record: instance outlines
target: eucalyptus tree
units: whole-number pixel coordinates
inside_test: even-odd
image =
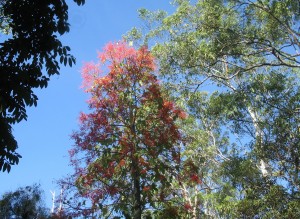
[[[220,166],[218,172],[219,178],[213,178],[217,189],[212,189],[212,194],[202,201],[202,210],[208,217],[207,208],[213,213],[213,217],[237,217],[284,218],[299,217],[299,148],[299,69],[300,65],[299,52],[299,14],[300,6],[297,1],[287,0],[223,0],[199,1],[175,0],[176,11],[169,15],[164,11],[151,12],[144,9],[140,10],[141,19],[145,19],[150,29],[144,36],[144,43],[152,43],[154,37],[158,40],[152,50],[159,60],[160,71],[166,86],[177,99],[183,99],[185,103],[200,103],[199,92],[208,91],[206,103],[199,108],[194,105],[185,104],[189,112],[194,115],[196,125],[194,126],[199,132],[208,129],[200,126],[210,117],[224,140],[216,143],[215,147],[208,146],[209,139],[204,142],[191,141],[186,144],[186,148],[193,144],[206,148],[199,156],[214,148],[214,154],[205,160],[211,162],[217,159]],[[202,180],[209,179],[209,173],[216,171],[212,168],[203,175]],[[130,33],[132,38],[138,37],[141,33],[136,29]],[[207,202],[215,204],[205,208]],[[185,133],[190,136],[193,129]],[[222,154],[222,159],[217,158]]]

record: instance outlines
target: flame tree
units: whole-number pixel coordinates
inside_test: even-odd
[[[128,46],[123,42],[107,44],[103,51],[98,57],[98,63],[87,63],[82,70],[83,80],[83,86],[90,95],[88,102],[91,113],[80,113],[80,130],[71,135],[76,143],[70,151],[71,162],[75,169],[74,174],[61,182],[66,188],[65,196],[72,193],[73,199],[65,201],[67,208],[72,209],[73,215],[89,215],[106,217],[117,215],[129,218],[141,218],[143,213],[156,209],[162,201],[167,201],[168,196],[161,195],[163,190],[171,184],[180,162],[180,155],[179,142],[182,138],[174,120],[179,118],[184,119],[186,114],[172,103],[162,91],[155,75],[155,69],[154,58],[144,46],[138,50]],[[78,202],[78,198],[85,201]]]

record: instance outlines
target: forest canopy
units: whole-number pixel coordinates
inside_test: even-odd
[[[203,184],[193,195],[194,205],[197,212],[195,218],[205,215],[214,218],[228,217],[233,218],[299,218],[299,159],[300,155],[299,122],[300,97],[299,88],[299,24],[299,2],[290,0],[278,1],[224,0],[200,1],[174,0],[176,11],[170,15],[162,11],[151,12],[145,9],[140,10],[140,16],[147,25],[148,29],[135,28],[126,36],[127,40],[142,44],[150,44],[156,40],[152,51],[159,61],[159,70],[167,88],[178,102],[185,106],[191,123],[181,127],[190,140],[185,146],[183,154],[190,158],[197,167]]]
[[[59,197],[61,206],[54,216],[60,217],[121,218],[195,218],[300,218],[300,126],[299,48],[300,44],[300,4],[296,0],[174,0],[172,11],[150,11],[142,8],[139,13],[143,25],[134,28],[124,36],[123,40],[116,42],[108,42],[98,55],[95,62],[86,63],[82,68],[83,88],[88,97],[88,110],[79,115],[79,126],[72,134],[73,145],[69,151],[70,161],[74,171],[58,182],[62,189]],[[49,70],[46,75],[40,74],[36,86],[41,88],[51,75],[58,74],[59,64],[71,64],[75,62],[67,47],[59,44],[56,37],[50,37],[58,48],[57,52],[50,50],[43,55],[33,56],[22,55],[22,50],[10,56],[16,47],[2,46],[3,58],[18,62],[19,67],[30,68],[29,59],[39,70],[44,67]],[[25,98],[20,105],[21,115],[9,105],[0,104],[8,108],[0,113],[9,140],[11,124],[27,117],[22,107],[35,105],[37,99],[26,85],[30,101]],[[65,26],[64,33],[68,31],[67,19],[62,24],[56,20],[52,24],[57,27],[54,33],[61,34],[60,25]],[[1,24],[3,32],[12,32],[11,25],[6,25],[10,18],[7,14]],[[6,92],[7,99],[19,100],[11,95],[18,91]],[[21,75],[16,70],[14,74],[3,74],[18,79]],[[17,35],[27,39],[27,35],[21,30]],[[14,153],[11,158],[13,164],[18,162]],[[57,3],[48,8],[53,14]],[[22,6],[5,2],[13,8]],[[15,150],[2,147],[5,153]],[[2,164],[3,168],[9,170],[9,164]],[[31,83],[26,73],[25,82]],[[65,10],[62,16],[68,17]],[[21,18],[16,14],[16,21]],[[47,57],[55,63],[48,62]],[[32,7],[24,1],[24,5]]]

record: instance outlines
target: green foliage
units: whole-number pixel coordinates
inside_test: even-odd
[[[31,186],[22,187],[13,192],[8,192],[3,195],[0,200],[0,217],[4,219],[8,218],[23,219],[30,219],[34,218],[39,219],[45,219],[49,217],[49,209],[44,207],[43,197],[43,193],[39,185],[35,184]]]
[[[1,131],[0,142],[0,170],[9,171],[11,166],[17,164],[21,156],[16,152],[17,144],[11,132],[11,125],[27,119],[26,107],[31,106],[36,106],[38,98],[34,93],[33,89],[47,87],[50,76],[59,74],[60,64],[72,66],[75,62],[75,58],[69,53],[70,49],[68,46],[64,46],[58,39],[58,35],[63,35],[69,31],[68,16],[68,7],[65,1],[58,1],[52,0],[42,1],[27,1],[25,0],[11,1],[4,0],[0,2],[0,26],[1,32],[7,34],[0,46],[0,67],[1,71],[0,84],[0,127]],[[77,4],[83,4],[85,0],[76,0]]]
[[[181,124],[187,139],[183,149],[184,161],[192,161],[201,177],[202,184],[196,186],[193,195],[198,194],[200,202],[198,206],[199,214],[214,218],[299,218],[299,159],[300,155],[299,126],[299,109],[300,105],[299,92],[299,54],[300,40],[299,3],[292,0],[253,1],[243,0],[222,0],[200,1],[175,0],[176,11],[169,15],[165,13],[142,10],[141,17],[147,19],[146,23],[151,22],[150,29],[144,36],[140,34],[145,30],[135,30],[135,34],[127,39],[134,40],[141,36],[140,42],[151,43],[154,37],[158,41],[153,47],[153,52],[159,60],[160,69],[166,88],[180,104],[184,105],[189,115],[189,123]],[[180,190],[182,185],[177,184],[173,187]],[[189,216],[196,218],[191,209]],[[190,186],[187,181],[184,186]],[[204,95],[204,88],[208,93]]]

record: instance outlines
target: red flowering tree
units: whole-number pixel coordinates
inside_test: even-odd
[[[165,197],[158,195],[162,190],[170,185],[179,163],[180,157],[178,144],[181,138],[178,128],[175,123],[176,118],[185,118],[185,113],[174,105],[163,93],[154,72],[155,68],[154,59],[145,46],[137,50],[122,43],[109,43],[99,55],[99,62],[86,64],[82,71],[84,88],[91,96],[88,101],[91,112],[87,114],[82,113],[80,117],[80,130],[74,133],[72,137],[75,141],[74,147],[70,150],[71,162],[75,169],[75,173],[69,178],[62,182],[66,188],[64,195],[68,196],[68,192],[72,193],[73,200],[82,199],[81,203],[70,200],[65,200],[65,205],[71,207],[76,214],[100,216],[119,215],[130,218],[141,218],[143,212],[148,208],[153,209],[157,207],[157,203],[164,201]]]

